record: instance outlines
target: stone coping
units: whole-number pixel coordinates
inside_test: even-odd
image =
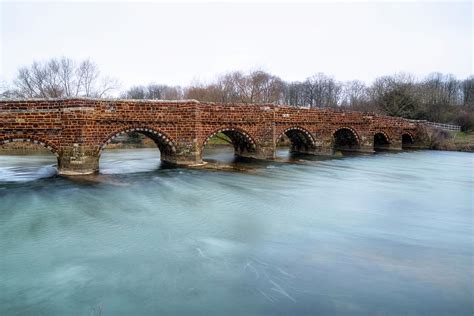
[[[121,102],[144,103],[200,103],[199,101],[194,99],[178,100],[167,100],[145,99],[134,99],[112,98],[103,98],[81,97],[62,97],[60,98],[8,98],[0,99],[0,103],[11,102],[43,102],[66,101],[95,101],[99,102],[103,101],[108,102]]]

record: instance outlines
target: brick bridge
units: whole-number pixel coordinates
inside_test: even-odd
[[[11,142],[30,142],[42,144],[58,156],[58,168],[60,174],[86,174],[98,171],[101,152],[115,136],[132,131],[136,131],[153,139],[160,151],[162,161],[178,165],[194,165],[202,163],[203,148],[211,137],[221,132],[230,138],[238,155],[260,159],[271,159],[275,157],[276,145],[284,134],[290,139],[292,151],[320,155],[331,155],[337,150],[372,152],[377,148],[400,150],[405,146],[422,147],[425,131],[424,125],[403,119],[359,112],[346,112],[328,109],[308,109],[268,105],[201,103],[195,100],[173,101],[141,100],[124,100],[75,98],[64,99],[0,100],[0,145]]]

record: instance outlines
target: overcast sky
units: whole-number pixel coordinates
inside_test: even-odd
[[[185,85],[197,80],[208,81],[216,75],[227,71],[259,68],[278,75],[285,80],[303,80],[316,72],[324,72],[340,80],[358,79],[369,82],[378,76],[402,72],[409,72],[421,77],[435,71],[454,74],[459,78],[464,78],[473,73],[473,6],[471,1],[447,3],[425,1],[417,3],[323,3],[234,3],[104,3],[1,3],[0,80],[9,82],[15,77],[18,67],[53,57],[67,56],[76,59],[90,58],[98,64],[102,73],[118,79],[124,88],[150,82]]]

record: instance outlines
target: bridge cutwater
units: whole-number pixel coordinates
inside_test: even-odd
[[[160,151],[162,161],[172,164],[188,166],[201,164],[203,148],[211,137],[222,132],[232,140],[236,155],[260,159],[274,159],[277,142],[285,134],[291,142],[291,151],[319,155],[330,155],[339,150],[372,152],[377,148],[400,150],[404,147],[425,148],[426,128],[424,124],[400,118],[367,113],[343,111],[325,108],[311,109],[269,104],[241,104],[205,103],[194,100],[167,101],[161,100],[134,100],[71,98],[52,99],[0,100],[0,145],[11,142],[32,142],[45,146],[57,156],[59,173],[67,175],[90,174],[98,171],[100,155],[105,146],[116,136],[133,131],[143,134],[153,139]]]

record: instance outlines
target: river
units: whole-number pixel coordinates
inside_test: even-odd
[[[283,153],[277,162],[233,161],[228,152],[219,149],[211,150],[206,157],[215,168],[217,160],[221,169],[166,168],[160,165],[158,151],[154,149],[104,151],[101,161],[101,174],[87,177],[68,178],[56,176],[55,158],[47,156],[0,156],[0,315],[327,315],[472,315],[474,291],[473,154],[435,151],[413,151],[323,159],[306,156],[287,157]]]

